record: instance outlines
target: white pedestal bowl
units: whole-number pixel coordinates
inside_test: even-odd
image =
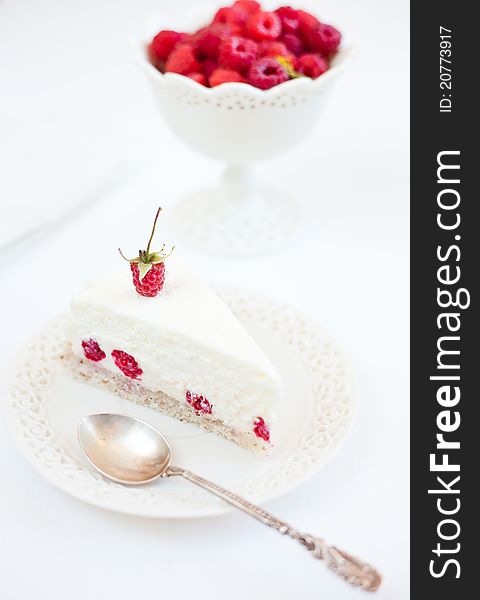
[[[323,109],[334,82],[344,66],[348,53],[344,48],[336,55],[329,71],[315,80],[305,77],[293,79],[267,90],[261,90],[244,83],[228,83],[212,88],[207,88],[188,78],[174,73],[161,73],[149,62],[145,43],[136,43],[135,48],[136,56],[150,83],[159,109],[171,130],[187,145],[206,156],[226,162],[227,167],[221,181],[209,189],[194,190],[176,203],[171,212],[177,234],[204,250],[215,254],[241,256],[252,256],[273,252],[288,245],[298,234],[301,218],[295,200],[282,190],[270,189],[257,184],[250,171],[253,163],[281,155],[303,140],[313,129]]]

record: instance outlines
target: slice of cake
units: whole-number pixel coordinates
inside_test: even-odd
[[[244,447],[263,451],[268,449],[279,395],[279,379],[272,364],[236,318],[207,285],[175,256],[153,264],[162,266],[160,275],[152,266],[141,278],[138,262],[131,262],[133,277],[127,272],[110,275],[88,285],[73,301],[67,331],[68,350],[65,357],[76,377],[138,403],[158,410],[178,419],[195,423],[204,429],[218,434]],[[156,295],[139,293],[138,285],[144,286],[145,293],[159,288]]]

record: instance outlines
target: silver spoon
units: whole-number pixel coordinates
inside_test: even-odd
[[[324,560],[329,567],[348,582],[367,591],[376,591],[381,583],[381,576],[373,567],[317,537],[299,532],[287,523],[276,518],[261,508],[254,505],[235,494],[185,469],[171,466],[171,451],[168,441],[159,431],[149,424],[139,419],[119,414],[95,414],[81,418],[78,427],[78,437],[79,443],[88,461],[104,476],[116,482],[128,485],[136,485],[148,483],[160,477],[180,476],[219,497],[282,534],[295,539],[311,552],[315,558]]]

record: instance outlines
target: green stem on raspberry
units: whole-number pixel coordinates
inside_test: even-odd
[[[159,207],[156,214],[151,234],[148,243],[146,251],[145,262],[148,263],[149,261],[150,256],[149,251],[150,253],[150,247],[155,231],[157,221],[160,213],[162,209]]]

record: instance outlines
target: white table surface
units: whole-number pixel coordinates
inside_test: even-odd
[[[324,18],[340,24],[357,45],[356,57],[335,90],[332,100],[313,136],[294,151],[261,167],[262,177],[297,192],[311,224],[300,244],[281,254],[252,260],[226,260],[207,257],[184,248],[178,249],[205,278],[258,290],[292,303],[312,314],[334,335],[350,357],[358,376],[360,408],[356,424],[347,442],[326,468],[291,493],[268,504],[269,509],[304,530],[318,534],[379,566],[386,580],[377,598],[408,598],[408,458],[408,331],[409,327],[408,300],[408,8],[406,0],[326,0],[311,3]],[[0,256],[1,317],[0,358],[3,391],[13,356],[35,331],[68,306],[69,299],[85,278],[118,267],[117,245],[127,248],[143,237],[155,205],[167,206],[194,181],[208,183],[220,173],[221,166],[193,153],[169,133],[153,105],[146,82],[131,60],[124,34],[140,31],[149,13],[182,13],[195,3],[181,0],[102,1],[0,0],[0,129],[7,132],[0,140],[17,151],[50,127],[74,142],[81,128],[107,140],[121,167],[117,179],[108,183],[86,207]],[[38,476],[19,453],[0,418],[0,597],[4,600],[50,600],[158,598],[240,599],[361,598],[363,593],[348,587],[294,544],[239,513],[217,518],[168,522],[123,516],[84,505],[50,486]]]

